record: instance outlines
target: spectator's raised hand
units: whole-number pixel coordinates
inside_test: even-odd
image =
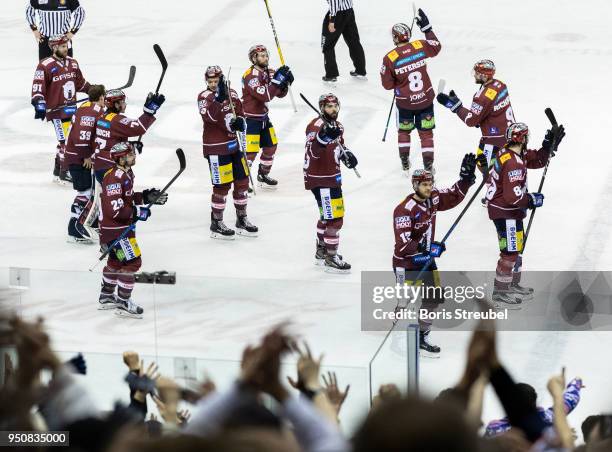
[[[319,375],[321,362],[323,358],[323,353],[318,359],[314,359],[308,344],[304,341],[302,350],[296,343],[292,344],[292,348],[300,355],[297,364],[297,381],[295,381],[290,377],[287,378],[291,386],[301,391],[306,390],[314,390],[320,388]]]
[[[134,351],[125,351],[123,354],[123,361],[128,367],[130,371],[139,373],[141,366],[140,368],[141,362],[138,353]]]
[[[549,380],[547,384],[547,388],[553,397],[563,397],[563,393],[565,389],[565,367],[563,367],[560,374],[552,376]]]
[[[324,373],[322,377],[324,384],[324,389],[328,399],[333,406],[336,411],[337,416],[339,414],[341,407],[345,400],[348,394],[350,388],[350,384],[346,386],[346,387],[343,393],[338,387],[336,372],[328,372],[327,379]]]

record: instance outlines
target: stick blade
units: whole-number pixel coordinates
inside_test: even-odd
[[[158,44],[154,44],[153,47],[154,51],[156,54],[164,70],[167,68],[168,64],[165,56],[161,48]]]
[[[438,85],[438,93],[443,93],[445,88],[446,83],[445,79],[440,79]]]
[[[181,171],[185,169],[186,167],[186,158],[184,152],[181,148],[178,148],[176,151],[177,158],[178,158]]]
[[[131,67],[130,65],[130,70],[129,75],[128,82],[126,86],[127,87],[133,86],[132,85],[135,78],[136,72],[136,66],[132,65]]]
[[[553,126],[557,126],[557,124],[558,124],[554,114],[550,107],[547,107],[544,112],[549,120]]]

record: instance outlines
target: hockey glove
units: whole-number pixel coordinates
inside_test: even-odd
[[[535,193],[528,193],[529,198],[528,201],[528,208],[530,209],[534,209],[543,206],[544,196],[542,193],[533,192]]]
[[[476,158],[473,152],[465,155],[462,161],[460,172],[460,179],[470,184],[471,185],[475,182],[476,178],[475,174],[476,164]]]
[[[484,153],[480,153],[476,158],[476,162],[479,168],[487,170],[488,168],[488,164],[487,157]]]
[[[152,188],[143,191],[143,200],[146,205],[151,203],[157,205],[163,205],[167,202],[168,196],[167,192],[161,193],[157,188]]]
[[[238,131],[241,132],[245,132],[246,130],[246,121],[244,117],[238,116],[236,117],[231,119],[230,122],[230,129],[234,132]]]
[[[135,148],[139,155],[140,153],[141,155],[144,145],[141,141],[131,141],[130,144]]]
[[[65,364],[72,366],[75,372],[80,374],[85,375],[87,370],[86,362],[82,354],[83,353],[78,353],[78,354],[66,362]]]
[[[565,136],[564,126],[563,125],[559,125],[556,131],[552,148],[551,149],[551,155],[553,156],[555,155],[559,145]]]
[[[215,96],[215,101],[221,103],[225,102],[228,98],[228,93],[227,86],[224,75],[221,75],[219,79]]]
[[[412,259],[413,264],[417,265],[418,266],[422,266],[428,263],[432,258],[429,253],[424,253],[413,256]]]
[[[420,30],[424,33],[431,31],[431,25],[428,18],[425,14],[422,9],[419,8],[416,20],[416,24],[420,27]]]
[[[157,111],[165,101],[165,96],[162,94],[157,94],[149,93],[146,100],[143,108],[144,112],[152,115],[156,114]]]
[[[126,376],[125,380],[128,384],[129,388],[131,392],[140,391],[146,394],[153,394],[155,390],[156,386],[156,382],[147,376],[145,375],[140,375],[135,372],[130,371]]]
[[[452,89],[448,95],[442,92],[438,94],[436,98],[439,103],[447,108],[449,108],[452,112],[456,112],[458,108],[463,104]]]
[[[293,81],[293,76],[288,66],[282,65],[275,73],[271,82],[279,86],[286,86]]]
[[[41,99],[42,100],[32,100],[32,102],[31,102],[35,109],[35,114],[34,119],[39,119],[43,120],[45,119],[46,111],[46,103],[45,101]]]
[[[133,221],[145,221],[150,217],[151,213],[150,209],[146,207],[140,206],[134,206],[133,209]]]
[[[341,128],[326,123],[320,128],[317,139],[318,138],[319,142],[326,144],[330,143],[332,141],[336,140],[342,133]]]
[[[437,242],[435,241],[431,243],[430,248],[429,255],[434,258],[440,257],[445,250],[446,250],[446,245],[442,242]]]
[[[354,154],[350,151],[349,150],[345,150],[341,156],[340,158],[341,160],[347,168],[352,169],[356,167],[358,163],[358,161]]]

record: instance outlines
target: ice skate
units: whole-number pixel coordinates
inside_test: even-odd
[[[213,238],[223,240],[235,240],[235,231],[227,227],[223,221],[224,220],[217,220],[211,216],[210,237]]]
[[[266,174],[259,173],[257,176],[258,186],[266,190],[275,190],[277,189],[278,181],[270,177]]]
[[[248,220],[247,216],[239,216],[236,222],[236,234],[247,237],[258,237],[258,227],[254,225]]]
[[[522,301],[512,290],[501,290],[495,289],[493,292],[492,299],[495,309],[499,309],[520,310]]]
[[[67,243],[91,245],[95,243],[94,237],[90,236],[88,231],[84,229],[84,227],[78,223],[77,218],[71,218],[69,222],[68,229]]]
[[[325,264],[326,251],[324,243],[318,240],[317,241],[316,245],[315,258],[315,265],[318,266],[324,266]]]
[[[529,287],[524,287],[517,283],[512,283],[510,286],[510,290],[512,294],[513,294],[519,298],[523,301],[528,301],[534,299],[534,289]]]
[[[117,306],[117,302],[116,298],[114,294],[102,293],[101,293],[99,297],[99,301],[98,310],[112,310],[116,308]]]
[[[329,273],[333,273],[342,274],[350,273],[351,265],[343,261],[341,256],[337,254],[332,254],[334,255],[327,254],[324,262],[325,272]]]
[[[400,156],[402,167],[403,172],[406,177],[410,177],[410,169],[411,165],[410,161],[409,156],[408,154],[400,154]]]
[[[117,300],[115,314],[120,317],[131,318],[142,319],[143,312],[143,308],[135,304],[132,299],[124,300],[118,297]]]
[[[440,358],[440,351],[441,351],[440,347],[429,342],[429,337],[430,331],[420,331],[419,350],[421,357],[436,358]]]

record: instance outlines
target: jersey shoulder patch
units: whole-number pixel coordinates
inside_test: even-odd
[[[88,107],[92,106],[92,105],[91,101],[87,101],[85,102],[80,106],[83,107]]]
[[[416,202],[413,198],[410,197],[406,203],[404,207],[406,210],[411,211],[415,207],[417,203]]]
[[[411,46],[412,45],[414,49],[421,49],[423,46],[422,42],[420,40],[416,40],[418,41],[411,42]]]
[[[125,172],[120,168],[116,168],[114,173],[115,177],[116,177],[120,179],[124,176]]]
[[[485,96],[486,97],[491,100],[494,100],[497,94],[497,91],[491,88],[487,88],[484,94]]]
[[[511,155],[509,151],[505,152],[499,157],[499,161],[501,165],[502,165],[506,162],[511,159]]]
[[[243,74],[243,79],[247,77],[251,74],[252,70],[252,68],[248,68]]]
[[[393,50],[387,54],[387,57],[392,61],[390,62],[394,62],[399,56],[398,52],[395,49]]]
[[[49,57],[43,60],[39,63],[46,67],[47,66],[53,62],[55,60],[51,57]]]
[[[105,115],[105,119],[108,121],[112,121],[117,115],[116,113],[107,113],[109,114]]]

